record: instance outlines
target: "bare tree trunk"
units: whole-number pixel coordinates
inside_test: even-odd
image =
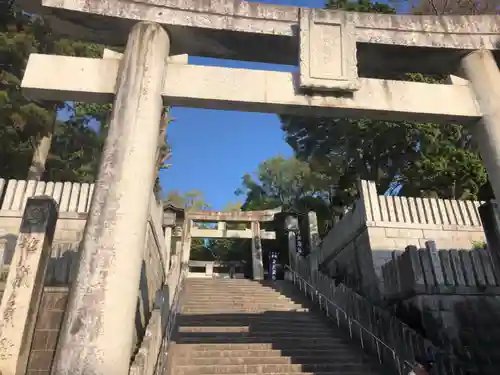
[[[27,176],[27,180],[34,180],[38,181],[42,178],[45,171],[46,164],[48,156],[51,146],[53,136],[55,129],[57,118],[57,106],[54,106],[54,117],[50,132],[44,135],[38,142],[34,150],[31,164],[29,168]]]
[[[47,159],[51,146],[52,139],[53,133],[49,133],[41,138],[36,147],[34,151],[32,160],[31,165],[28,171],[27,180],[34,180],[39,181],[42,177],[44,173]]]

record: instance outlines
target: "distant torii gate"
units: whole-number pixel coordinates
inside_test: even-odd
[[[118,46],[126,45],[123,56],[100,59],[37,55],[31,54],[22,85],[27,95],[47,100],[114,101],[112,118],[81,249],[81,263],[69,303],[62,344],[65,354],[56,356],[56,374],[124,375],[128,372],[135,312],[141,260],[140,249],[145,236],[149,199],[153,186],[158,136],[163,105],[169,105],[322,116],[439,122],[460,122],[471,126],[497,197],[500,193],[500,74],[495,59],[499,52],[500,16],[417,16],[374,14],[320,10],[242,2],[238,0],[21,0],[24,10],[44,15],[61,35]],[[168,56],[180,54],[299,65],[300,73],[277,72],[188,65]],[[461,75],[466,81],[451,77],[451,84],[433,84],[368,78],[409,72]],[[98,321],[106,328],[100,333],[95,333],[90,322]]]
[[[187,212],[186,215],[187,224],[185,227],[189,228],[189,236],[185,237],[186,245],[190,249],[191,238],[251,238],[252,242],[252,268],[254,280],[262,280],[264,277],[264,271],[262,249],[262,239],[276,239],[275,232],[261,230],[260,224],[263,222],[270,222],[274,220],[275,214],[281,212],[281,207],[273,210],[221,212],[217,211],[209,211]],[[233,222],[250,223],[250,229],[237,230],[227,229],[227,222]],[[212,229],[206,229],[196,228],[193,224],[196,222],[203,222],[216,223],[218,228]],[[189,261],[190,252],[185,252],[185,257],[184,262]]]

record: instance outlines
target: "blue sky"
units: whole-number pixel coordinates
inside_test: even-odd
[[[254,172],[261,161],[276,155],[292,156],[293,152],[284,139],[284,134],[281,130],[278,116],[274,114],[252,113],[173,107],[171,114],[176,120],[169,125],[168,136],[173,152],[170,169],[161,172],[160,179],[164,191],[177,190],[183,193],[193,190],[203,191],[206,201],[215,209],[222,209],[227,203],[236,202],[239,198],[234,195],[234,191],[241,186],[241,179],[245,173]],[[294,67],[195,57],[190,57],[189,64],[245,68],[282,71],[293,71]],[[266,1],[262,0],[258,2],[313,7],[323,7],[325,0],[278,0]]]

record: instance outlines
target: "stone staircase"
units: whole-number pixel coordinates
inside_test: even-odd
[[[238,279],[187,279],[181,297],[181,310],[177,317],[177,324],[169,354],[169,375],[252,374],[275,374],[360,375],[390,374],[364,355],[363,351],[320,313],[301,295],[293,284],[285,281],[269,282],[260,282]]]

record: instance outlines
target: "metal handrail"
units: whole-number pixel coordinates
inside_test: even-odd
[[[335,314],[337,322],[337,326],[340,327],[340,321],[339,312],[343,314],[349,326],[349,334],[352,340],[353,336],[352,325],[359,327],[362,348],[364,349],[363,332],[373,339],[376,345],[379,363],[382,363],[380,345],[386,348],[392,355],[393,360],[397,367],[399,374],[401,374],[406,370],[410,371],[415,367],[416,363],[411,363],[406,360],[400,360],[400,356],[397,354],[396,350],[391,347],[357,320],[351,317],[348,313],[310,283],[296,271],[292,269],[289,265],[284,266],[291,271],[294,277],[298,279],[307,286],[314,290],[315,294],[318,298],[318,303],[322,309],[321,297],[329,304],[333,306],[336,310]],[[328,307],[326,303],[325,305],[327,317],[332,318],[329,314]],[[301,289],[300,283],[298,288]]]
[[[180,294],[182,290],[184,281],[186,277],[187,271],[187,265],[181,262],[178,280],[174,294],[172,299],[173,303],[170,309],[167,322],[167,326],[165,328],[165,336],[163,337],[155,370],[155,374],[164,374],[164,367],[167,363],[168,352],[167,348],[170,342],[173,331],[175,327],[176,319],[179,311],[180,303]]]

